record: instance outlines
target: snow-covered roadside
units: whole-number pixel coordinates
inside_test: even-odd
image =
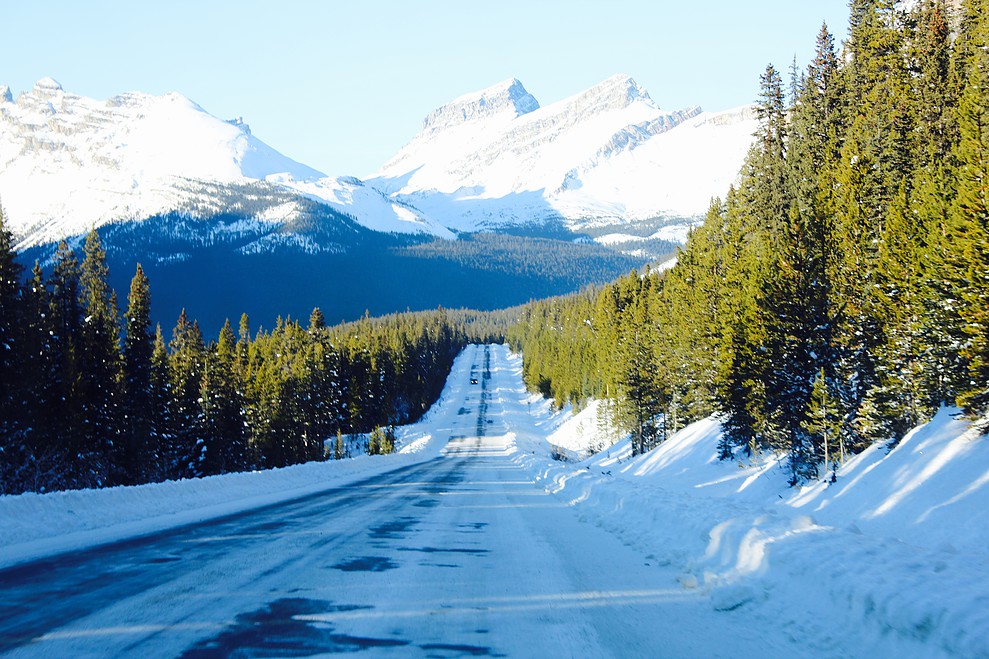
[[[776,459],[766,458],[751,464],[727,463],[715,459],[720,424],[710,419],[694,424],[649,453],[632,459],[627,440],[577,464],[551,460],[552,443],[574,454],[601,440],[597,403],[576,414],[552,412],[548,402],[519,390],[501,397],[515,442],[515,459],[549,491],[573,506],[585,520],[607,529],[663,566],[675,569],[681,587],[708,592],[713,609],[726,612],[742,609],[770,624],[788,626],[797,640],[808,624],[860,638],[864,647],[888,648],[890,655],[989,656],[989,443],[944,409],[932,422],[915,430],[892,451],[879,444],[845,463],[835,484],[817,483],[797,489],[787,487],[788,474]],[[507,357],[516,370],[504,382],[520,381],[521,358]]]
[[[449,403],[462,395],[477,348],[472,345],[458,357],[439,401],[418,424],[398,429],[398,454],[386,456],[363,456],[347,460],[304,464],[261,472],[249,472],[128,487],[58,492],[0,497],[0,568],[29,560],[206,520],[300,497],[327,489],[344,486],[382,472],[435,458],[447,441],[433,431],[444,415],[456,412],[457,406]]]

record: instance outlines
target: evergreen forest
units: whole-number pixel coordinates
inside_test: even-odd
[[[206,339],[195,321],[182,312],[169,335],[151,324],[151,284],[138,264],[121,317],[115,292],[107,285],[108,271],[102,241],[94,230],[86,238],[82,260],[63,241],[47,279],[38,265],[24,279],[0,213],[0,494],[133,484],[289,465],[307,461],[347,457],[355,443],[369,453],[390,452],[394,442],[394,426],[417,420],[440,395],[455,357],[469,341],[490,340],[476,315],[442,310],[364,320],[330,328],[317,307],[306,323],[280,318],[270,331],[253,331],[245,314],[235,328],[228,320],[215,339]],[[350,435],[372,433],[363,444]]]
[[[601,290],[531,304],[509,334],[513,346],[524,353],[526,382],[562,404],[597,397],[607,400],[613,419],[633,436],[633,450],[643,452],[686,423],[718,412],[724,427],[720,458],[740,459],[769,449],[787,454],[792,484],[834,475],[834,466],[875,441],[898,442],[908,430],[930,418],[940,405],[956,405],[968,416],[983,423],[989,410],[989,7],[986,0],[897,2],[893,0],[852,0],[848,40],[840,51],[826,25],[817,36],[815,56],[802,72],[795,63],[786,75],[770,64],[761,76],[757,106],[759,128],[737,185],[711,204],[705,223],[694,231],[672,270],[634,273]]]

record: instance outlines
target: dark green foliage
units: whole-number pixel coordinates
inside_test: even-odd
[[[122,354],[120,419],[119,452],[116,462],[121,473],[117,480],[126,483],[142,482],[146,480],[153,457],[151,438],[157,429],[153,427],[152,357],[154,350],[154,336],[151,330],[151,295],[149,282],[139,264],[128,295],[128,306],[124,320],[124,337]]]
[[[197,323],[189,320],[183,309],[173,332],[169,347],[169,401],[171,423],[167,433],[169,440],[162,445],[166,478],[183,478],[203,475],[207,451],[205,432],[205,415],[199,400],[205,373],[207,355],[203,337]]]
[[[135,483],[210,475],[252,468],[276,467],[350,454],[341,437],[375,432],[371,448],[379,454],[394,451],[396,425],[417,420],[439,396],[455,357],[469,341],[501,340],[509,315],[461,311],[407,313],[327,328],[321,310],[313,310],[306,329],[293,319],[279,320],[273,329],[252,335],[247,315],[242,316],[238,336],[227,321],[214,342],[206,343],[197,323],[182,311],[166,345],[160,326],[151,334],[151,285],[139,266],[131,284],[120,343],[114,293],[106,286],[107,272],[96,233],[92,233],[82,267],[66,244],[61,248],[50,282],[46,285],[40,267],[8,302],[16,308],[9,351],[16,387],[4,389],[0,484],[4,493]]]
[[[592,333],[582,333],[573,318],[586,314],[583,296],[530,305],[512,336],[514,345],[524,350],[527,382],[562,403],[596,395],[610,398],[637,451],[644,449],[642,420],[676,426],[675,413],[689,420],[716,408],[722,419],[721,458],[768,449],[788,455],[793,485],[834,472],[835,462],[877,440],[893,444],[945,402],[959,404],[972,418],[983,419],[989,410],[989,54],[989,17],[986,0],[966,0],[960,17],[954,18],[943,0],[923,0],[908,11],[892,0],[853,0],[846,58],[840,62],[826,27],[818,34],[817,53],[804,74],[793,78],[790,107],[785,107],[780,76],[771,65],[763,74],[757,110],[761,124],[738,186],[712,205],[704,226],[693,232],[675,267],[663,275],[620,281],[598,293]],[[575,373],[584,374],[591,386],[574,387]],[[652,359],[643,359],[642,341],[652,345]]]
[[[0,464],[6,465],[10,460],[23,461],[23,454],[31,452],[24,445],[25,426],[19,422],[20,402],[17,389],[23,374],[24,348],[20,341],[22,310],[20,295],[21,266],[16,261],[12,235],[5,225],[2,206],[0,208]],[[0,468],[0,492],[7,482],[17,478],[13,470],[6,466]]]
[[[951,213],[951,232],[956,249],[950,262],[959,303],[958,315],[966,340],[960,353],[967,363],[967,376],[960,385],[960,401],[973,415],[980,416],[989,411],[989,292],[989,4],[984,0],[969,0],[965,3],[966,19],[960,39],[963,43],[961,62],[957,65],[964,79],[958,110],[959,140],[954,151],[957,162],[957,194]]]
[[[119,328],[116,294],[109,288],[105,255],[99,235],[92,230],[86,237],[80,279],[83,318],[78,346],[78,376],[76,390],[82,416],[81,433],[84,451],[92,456],[94,484],[107,484],[112,475],[110,470],[118,409],[118,379],[120,367]]]

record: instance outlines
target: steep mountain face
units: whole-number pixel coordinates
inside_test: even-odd
[[[706,113],[695,107],[672,112],[661,110],[644,89],[628,76],[615,76],[579,94],[542,108],[515,78],[449,102],[428,115],[419,134],[366,182],[352,177],[330,177],[282,155],[255,137],[243,120],[221,121],[178,93],[159,97],[129,92],[102,102],[72,94],[48,77],[15,100],[7,87],[0,88],[0,198],[21,248],[55,241],[110,222],[136,221],[173,212],[202,217],[227,211],[220,201],[257,182],[296,195],[252,207],[249,220],[290,225],[305,213],[301,199],[316,201],[374,231],[454,239],[459,232],[554,225],[594,236],[607,235],[607,245],[652,238],[682,239],[683,225],[704,213],[711,197],[723,194],[737,174],[755,128],[755,114],[747,107],[720,113]]]
[[[175,211],[198,217],[227,212],[226,204],[246,185],[265,181],[269,187],[294,191],[294,197],[279,196],[277,204],[255,205],[247,216],[262,223],[291,223],[305,213],[299,202],[307,196],[341,213],[366,217],[369,226],[377,230],[448,235],[449,231],[406,206],[387,199],[353,178],[335,179],[282,155],[251,134],[243,120],[221,121],[182,95],[172,93],[160,97],[130,92],[101,102],[67,92],[55,81],[47,77],[14,100],[6,86],[0,92],[0,198],[21,248],[56,241],[114,221],[137,221]]]
[[[514,79],[446,104],[427,117],[419,134],[366,182],[396,199],[411,204],[453,228],[465,231],[560,220],[573,230],[632,223],[654,218],[694,218],[704,213],[712,196],[723,194],[738,173],[757,123],[753,111],[747,107],[720,113],[704,113],[697,106],[673,112],[662,111],[643,88],[628,76],[615,76],[586,91],[543,108]]]

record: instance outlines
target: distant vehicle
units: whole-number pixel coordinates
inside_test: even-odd
[[[476,378],[471,378],[470,380],[470,384],[474,385],[478,384],[478,379]]]

